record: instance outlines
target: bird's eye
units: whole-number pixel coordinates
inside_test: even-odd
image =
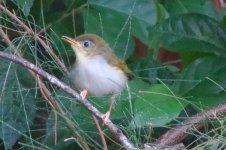
[[[83,43],[84,47],[87,47],[91,46],[92,42],[89,40],[85,40]]]

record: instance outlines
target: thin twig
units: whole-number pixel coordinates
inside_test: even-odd
[[[38,84],[39,89],[43,97],[46,101],[53,109],[57,109],[55,102],[56,101],[52,101],[52,99],[50,99],[46,92],[44,91],[47,91],[43,89],[45,89],[44,86],[45,86],[41,80],[40,80],[39,76],[37,76]]]
[[[56,112],[54,112],[55,119],[54,122],[54,132],[55,130],[54,135],[55,138],[54,141],[55,146],[57,144],[57,140],[58,138],[57,137],[58,133],[57,135],[58,121],[58,116]]]
[[[33,35],[35,39],[37,39],[39,43],[43,46],[46,51],[47,49],[47,53],[48,51],[49,53],[59,65],[60,65],[64,72],[68,73],[68,71],[66,67],[63,62],[59,59],[53,51],[39,36],[24,24],[16,15],[12,13],[6,8],[2,5],[0,3],[0,10],[1,10],[10,17],[11,17],[11,19],[15,21],[19,24],[21,28],[25,30],[27,33],[28,34]]]
[[[33,71],[44,78],[48,80],[49,82],[58,87],[65,92],[74,98],[75,98],[75,100],[83,104],[85,107],[87,109],[94,115],[98,118],[104,121],[102,117],[103,114],[86,99],[82,99],[78,93],[63,82],[58,79],[50,74],[39,68],[35,65],[28,61],[15,55],[9,54],[5,52],[0,51],[0,57],[7,59],[23,66],[24,67],[29,69]],[[113,135],[115,136],[125,149],[131,150],[136,149],[133,145],[123,133],[120,129],[115,126],[109,118],[106,123],[106,125]]]
[[[214,120],[218,119],[218,118],[226,115],[226,103],[224,103],[204,111],[195,115],[184,121],[179,125],[171,129],[159,138],[159,140],[155,143],[162,145],[174,145],[179,143],[188,136],[190,132],[194,129],[197,130],[203,128],[207,120]]]
[[[86,150],[90,150],[89,145],[88,147],[87,141],[83,138],[82,137],[80,134],[75,128],[73,124],[69,118],[65,117],[66,114],[59,104],[55,101],[51,95],[50,91],[47,88],[42,81],[39,83],[40,91],[42,92],[42,96],[44,97],[48,104],[48,101],[50,104],[54,103],[53,110],[57,110],[55,111],[54,112],[55,117],[54,126],[54,130],[55,139],[54,141],[56,145],[57,141],[57,112],[59,112],[66,123],[66,124],[69,128],[70,129],[72,130],[74,135],[73,135],[76,140],[77,138],[78,143],[82,148]]]
[[[48,93],[44,92],[47,90],[44,90],[44,86],[43,88],[44,85],[40,79],[38,75],[37,79],[38,81],[38,86],[41,88],[39,88],[41,93],[43,97],[47,102],[53,109],[54,110],[59,109],[57,107],[56,109],[56,104],[54,104],[56,103],[52,104],[52,99],[48,97],[50,96],[46,94]],[[57,142],[57,121],[58,121],[57,117],[57,113],[54,111],[54,119],[55,117],[54,122],[54,132],[55,130],[54,135],[54,143],[56,146]]]
[[[101,128],[97,119],[93,114],[92,116],[94,121],[97,127],[101,140],[102,144],[103,144],[104,150],[108,150],[108,149],[104,135],[104,134]]]
[[[2,38],[7,45],[12,49],[14,53],[20,57],[22,57],[20,53],[21,52],[18,52],[16,48],[12,43],[8,37],[2,29],[0,26],[0,37],[2,37]],[[42,89],[43,87],[45,90],[43,92],[46,91],[47,87],[46,89],[44,84],[41,80],[38,80],[39,88],[40,87]],[[54,100],[50,101],[52,100],[49,101],[47,98],[47,103],[49,104],[54,108],[56,108],[55,103],[55,101]],[[34,79],[36,79],[36,75],[35,73],[30,70],[28,70],[30,74],[31,74]],[[45,97],[48,97],[44,95],[42,95]],[[42,91],[41,89],[41,94],[42,92]],[[38,79],[39,79],[39,77],[37,78]]]
[[[56,21],[54,23],[60,22],[64,20],[66,18],[75,13],[77,13],[81,11],[83,9],[89,5],[86,3],[82,5],[78,8],[77,9],[73,9],[71,12],[67,13],[66,13],[60,18]],[[48,24],[47,26],[40,31],[39,30],[38,35],[41,34],[49,29],[52,25],[53,24]],[[73,20],[74,22],[74,19]]]

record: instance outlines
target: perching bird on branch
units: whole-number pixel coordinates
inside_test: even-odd
[[[73,39],[67,36],[63,36],[62,39],[70,44],[76,55],[76,61],[74,65],[71,70],[69,75],[76,87],[82,91],[80,95],[84,98],[88,95],[95,96],[101,96],[111,94],[109,110],[102,116],[105,124],[109,118],[114,104],[115,98],[125,87],[127,83],[132,77],[131,71],[128,68],[125,62],[116,56],[113,51],[109,46],[103,39],[96,35],[92,34],[83,34]]]

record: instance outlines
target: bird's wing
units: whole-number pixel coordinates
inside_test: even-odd
[[[111,53],[110,56],[109,58],[108,56],[108,63],[123,71],[126,75],[129,81],[130,80],[133,78],[133,75],[131,71],[128,67],[126,63],[115,55],[116,54]]]

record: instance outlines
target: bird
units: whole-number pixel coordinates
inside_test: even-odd
[[[130,81],[133,77],[131,70],[130,70],[124,60],[120,59],[119,57],[115,55],[113,50],[105,40],[97,35],[89,33],[85,33],[75,38],[72,38],[68,36],[62,36],[62,40],[63,40],[70,44],[76,56],[76,60],[69,73],[69,77],[76,87],[82,92],[80,94],[83,100],[88,96],[93,96],[100,97],[106,95],[110,95],[110,103],[109,108],[107,112],[101,116],[103,120],[103,124],[106,124],[109,118],[113,108],[116,96],[120,95],[120,94],[126,86],[129,79]]]

